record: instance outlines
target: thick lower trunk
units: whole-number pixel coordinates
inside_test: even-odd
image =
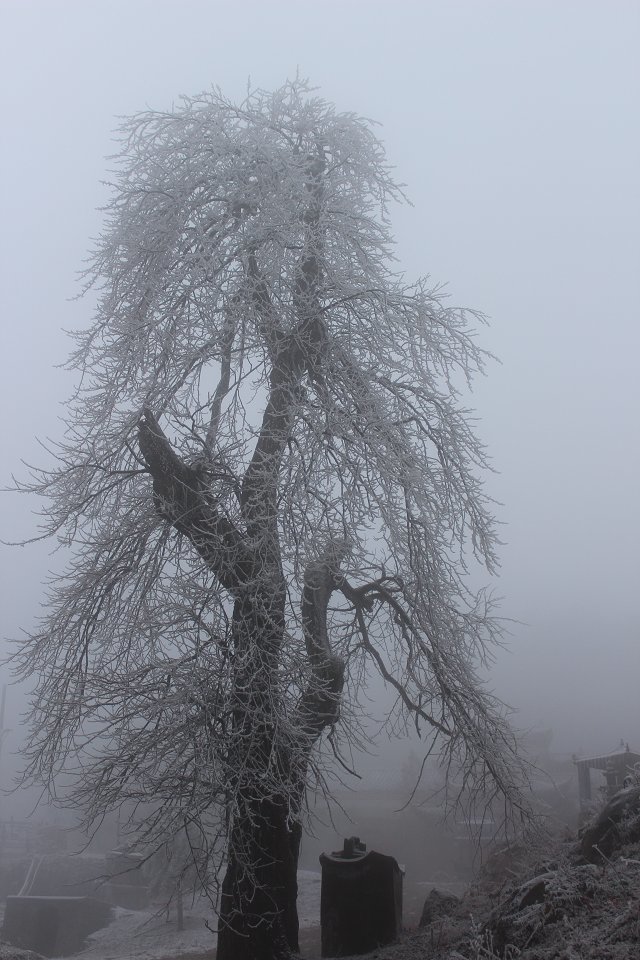
[[[247,804],[246,815],[238,818],[230,839],[228,868],[223,883],[218,935],[217,960],[286,960],[298,952],[297,871],[301,831],[299,824],[292,825],[287,822],[287,805],[279,799],[264,799]]]
[[[248,649],[253,653],[236,679],[240,707],[234,721],[239,751],[237,768],[251,773],[236,795],[234,821],[230,837],[227,872],[223,884],[218,937],[218,960],[285,960],[298,952],[297,871],[301,834],[300,823],[290,821],[302,805],[310,754],[324,728],[336,721],[344,679],[344,663],[332,655],[326,628],[327,605],[335,585],[343,546],[330,545],[324,557],[307,568],[303,601],[303,625],[311,669],[310,681],[292,717],[300,735],[293,751],[278,741],[274,694],[276,690],[277,656],[283,631],[280,621],[283,606],[272,593],[237,601],[234,612],[235,648],[239,655]],[[274,754],[279,754],[280,782],[287,792],[279,797],[277,787],[269,797],[259,793],[267,781]]]
[[[232,821],[225,878],[223,883],[218,934],[218,960],[285,960],[298,950],[297,887],[297,868],[300,830],[291,824],[290,755],[277,732],[280,701],[278,666],[284,628],[284,590],[275,572],[265,588],[236,600],[233,622],[234,650],[236,658],[234,728],[235,755],[232,765],[238,773],[231,810]]]

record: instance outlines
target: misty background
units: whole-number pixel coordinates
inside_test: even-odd
[[[491,325],[478,331],[481,344],[498,358],[464,401],[474,410],[497,472],[484,478],[502,526],[502,570],[486,582],[500,597],[509,625],[508,650],[500,651],[489,684],[516,709],[519,727],[553,727],[555,750],[590,754],[614,749],[621,738],[640,750],[639,476],[640,133],[640,3],[623,0],[472,0],[243,2],[140,0],[0,0],[2,131],[1,173],[0,389],[3,487],[25,472],[19,460],[46,466],[48,454],[34,438],[60,437],[64,401],[74,385],[62,365],[72,345],[62,331],[85,327],[92,315],[92,295],[78,301],[78,273],[100,227],[117,118],[147,108],[164,109],[215,84],[232,99],[241,99],[249,84],[271,90],[299,72],[341,111],[353,111],[378,121],[389,159],[413,204],[393,211],[399,270],[447,284],[451,304],[481,309]],[[49,543],[23,548],[0,547],[3,639],[32,626],[46,598],[41,582],[57,561]],[[7,542],[35,536],[37,503],[5,492],[0,499],[0,537]],[[4,778],[19,744],[20,690],[9,688]]]

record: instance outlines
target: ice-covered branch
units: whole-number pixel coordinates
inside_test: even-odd
[[[327,628],[327,610],[332,593],[336,590],[340,581],[340,565],[350,550],[345,542],[331,541],[318,560],[308,563],[305,573],[302,600],[302,625],[311,675],[310,680],[297,708],[305,737],[313,743],[324,728],[336,722],[338,718],[345,671],[345,662],[332,651]]]
[[[187,464],[176,454],[155,417],[149,409],[145,409],[139,424],[139,440],[140,450],[153,480],[153,495],[157,513],[188,538],[203,559],[225,587],[236,594],[248,583],[255,572],[253,559],[240,533],[230,520],[219,513],[197,469]]]

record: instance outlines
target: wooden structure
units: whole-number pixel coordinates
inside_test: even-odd
[[[592,798],[591,770],[601,771],[604,775],[606,787],[606,797],[609,798],[629,784],[640,769],[640,754],[631,751],[628,744],[619,750],[608,754],[585,758],[573,758],[578,774],[579,796],[581,810],[589,806]]]

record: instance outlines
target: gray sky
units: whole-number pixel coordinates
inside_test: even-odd
[[[253,85],[274,88],[299,71],[340,108],[376,118],[399,179],[406,182],[414,207],[395,211],[399,261],[410,276],[427,273],[436,281],[448,281],[452,303],[480,308],[492,317],[481,342],[500,358],[470,399],[499,473],[487,479],[503,526],[502,573],[494,585],[513,624],[510,655],[501,655],[494,676],[500,694],[521,709],[521,722],[554,725],[558,747],[570,750],[605,750],[623,736],[640,748],[638,549],[640,530],[638,491],[640,188],[639,86],[640,4],[635,0],[446,0],[210,2],[150,0],[0,0],[2,131],[0,301],[3,482],[23,458],[43,462],[34,437],[59,434],[57,403],[69,393],[69,379],[52,365],[64,361],[69,345],[60,329],[81,327],[90,320],[90,300],[70,302],[90,237],[97,235],[115,117],[147,107],[161,108],[215,84],[231,97],[242,97],[250,77]],[[31,622],[43,595],[38,582],[50,562],[45,551],[1,549],[3,635]],[[34,529],[27,502],[5,495],[0,501],[1,537],[30,536]]]

